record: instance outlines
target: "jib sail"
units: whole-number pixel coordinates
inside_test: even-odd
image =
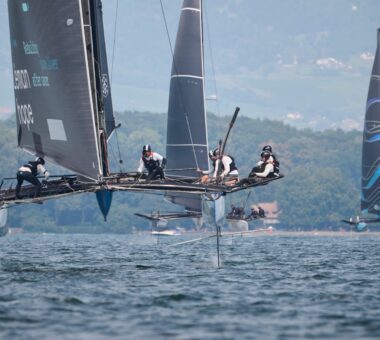
[[[10,29],[18,137],[18,143],[21,148],[33,154],[45,157],[51,161],[95,181],[103,174],[102,160],[100,148],[100,131],[102,125],[98,115],[99,107],[97,84],[100,73],[109,71],[100,67],[98,72],[95,67],[94,52],[96,47],[102,50],[102,37],[96,46],[93,40],[91,17],[92,2],[88,0],[49,0],[48,5],[46,0],[8,0]],[[102,26],[102,22],[98,21],[96,26]]]
[[[377,48],[371,76],[368,94],[364,127],[363,134],[362,165],[362,188],[361,209],[365,212],[380,214],[380,57],[379,53],[380,41],[380,28],[377,32]]]
[[[110,83],[110,79],[108,69],[106,49],[103,21],[102,2],[101,0],[90,0],[91,6],[92,33],[94,46],[95,71],[97,75],[97,95],[100,100],[99,109],[100,119],[104,119],[104,122],[107,138],[110,137],[115,127],[115,121],[114,117],[111,92]]]
[[[177,34],[172,66],[170,87],[167,130],[167,143],[166,152],[168,169],[193,169],[184,171],[168,172],[169,176],[199,177],[196,168],[209,171],[207,132],[204,93],[203,35],[202,20],[202,5],[200,0],[184,0]],[[177,204],[184,206],[187,210],[202,211],[202,204],[200,195],[188,195],[182,196],[169,196],[168,199]]]

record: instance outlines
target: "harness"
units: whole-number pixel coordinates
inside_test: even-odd
[[[237,165],[236,167],[235,161],[233,157],[229,155],[226,156],[228,157],[233,161],[230,164],[230,172],[235,171],[233,170],[238,170]],[[223,162],[222,164],[223,169],[224,171]]]
[[[273,159],[274,173],[278,173],[277,174],[279,173],[279,168],[280,164],[275,155],[273,154],[271,155]]]
[[[159,166],[159,162],[158,160],[154,160],[152,155],[149,159],[147,159],[143,156],[142,155],[142,160],[146,169],[150,172],[154,170]]]
[[[37,169],[38,163],[35,161],[29,161],[28,163],[23,165],[25,167],[29,168],[31,171],[32,175],[37,176]]]

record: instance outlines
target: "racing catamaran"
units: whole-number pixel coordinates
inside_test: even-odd
[[[185,0],[182,6],[173,56],[170,84],[167,125],[166,151],[167,159],[167,165],[169,169],[183,169],[183,171],[166,171],[167,176],[175,178],[186,177],[195,181],[200,178],[197,169],[209,171],[207,126],[204,87],[203,18],[201,0],[191,1]],[[166,194],[165,199],[183,208],[185,211],[159,213],[160,222],[188,218],[195,220],[199,228],[202,223],[202,195],[196,194],[176,193],[178,194]],[[135,215],[154,221],[157,214],[153,212],[151,215],[141,214]]]
[[[19,204],[40,203],[49,199],[89,192],[96,193],[102,212],[106,215],[110,207],[113,191],[157,192],[164,193],[178,201],[184,194],[187,201],[193,195],[216,194],[214,197],[265,184],[275,179],[267,178],[242,186],[227,186],[221,183],[205,184],[198,183],[193,172],[178,174],[178,167],[194,167],[194,161],[200,168],[207,169],[207,140],[204,136],[205,126],[204,107],[190,105],[187,99],[172,99],[169,105],[167,164],[174,172],[168,171],[166,181],[149,181],[133,172],[111,172],[108,161],[107,143],[116,127],[113,111],[102,17],[102,0],[50,0],[48,7],[45,0],[8,0],[9,17],[14,83],[18,146],[29,153],[59,165],[74,173],[52,176],[39,197],[34,197],[33,185],[23,185],[22,199],[16,199],[13,186],[6,187],[5,183],[13,178],[5,178],[0,187],[0,206],[7,207]],[[190,62],[192,53],[188,59],[178,55],[173,62],[171,90],[180,98],[185,91],[193,91],[203,95],[203,60],[200,65]],[[200,0],[185,0],[184,4],[189,7],[190,16],[183,19],[201,23],[196,5]],[[177,120],[171,113],[180,109],[181,121]],[[200,44],[197,49],[186,52],[203,54]],[[179,54],[187,51],[179,48]],[[181,142],[175,136],[183,138]],[[183,158],[185,149],[187,157]]]
[[[367,224],[380,222],[380,49],[380,28],[377,31],[377,46],[369,87],[367,100],[364,126],[363,133],[362,156],[362,169],[361,192],[361,215],[373,214],[378,217],[369,217],[357,216],[353,218],[341,220],[355,227],[356,232],[366,230]]]

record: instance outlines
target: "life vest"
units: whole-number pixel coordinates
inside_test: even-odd
[[[237,168],[233,157],[228,155],[224,155],[223,157],[228,157],[230,158],[232,162],[230,164],[230,172],[232,172],[234,170],[238,170],[238,168]],[[221,171],[222,173],[225,169],[222,161],[219,162]],[[213,161],[213,166],[215,170],[216,162],[217,161]]]
[[[238,168],[236,166],[235,161],[233,157],[229,155],[226,156],[228,157],[233,161],[230,164],[230,172],[235,171],[233,170],[238,170]],[[223,162],[222,164],[223,169],[224,171]]]
[[[35,161],[29,161],[28,163],[23,165],[25,167],[29,168],[31,171],[32,175],[37,176],[38,170],[37,171],[38,163]]]
[[[278,174],[279,172],[279,170],[280,162],[279,162],[274,154],[271,154],[271,155],[273,159],[274,173]]]
[[[142,160],[146,169],[150,172],[156,169],[159,165],[159,161],[153,159],[153,156],[150,156],[149,159],[147,159],[143,156],[142,155]]]

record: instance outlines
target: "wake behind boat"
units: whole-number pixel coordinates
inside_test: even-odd
[[[151,231],[151,234],[155,236],[178,236],[182,234],[179,231],[170,229],[166,229],[166,230],[159,231],[161,230],[155,230]]]

